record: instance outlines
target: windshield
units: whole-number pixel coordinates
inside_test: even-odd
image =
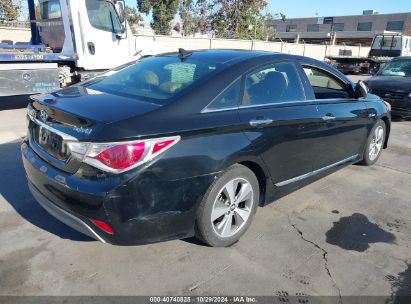
[[[141,99],[159,104],[166,104],[171,98],[193,86],[197,83],[214,74],[220,69],[222,65],[187,59],[182,61],[176,56],[161,56],[147,58],[113,73],[100,77],[95,78],[90,84],[85,84],[92,89],[122,96]]]
[[[386,76],[394,76],[411,77],[411,60],[396,60],[388,63],[377,73],[377,75]]]

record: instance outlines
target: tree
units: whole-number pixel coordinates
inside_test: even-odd
[[[265,22],[264,30],[264,34],[267,40],[274,40],[276,37],[277,33],[275,27],[274,29],[275,20],[281,19],[284,24],[287,20],[287,18],[285,14],[279,13],[274,14],[274,15],[270,13],[267,13],[264,18],[264,24]]]
[[[19,1],[11,0],[0,0],[0,23],[2,23],[5,21],[12,21],[16,20],[19,15],[21,8]]]
[[[200,0],[195,1],[191,0],[181,0],[179,11],[180,18],[182,23],[183,33],[185,35],[192,35],[196,33],[200,33],[204,34],[209,32],[211,24],[211,19],[210,8],[212,8],[214,1]]]
[[[129,24],[132,31],[134,34],[135,28],[134,30],[134,25],[138,24],[138,22],[143,21],[143,19],[141,15],[138,12],[136,8],[128,6],[126,6],[125,9],[125,16],[128,23]]]
[[[215,1],[212,6],[213,10],[212,17],[213,28],[218,36],[225,36],[228,34],[230,38],[247,39],[260,39],[264,38],[264,17],[262,13],[263,9],[267,6],[267,0],[221,0],[219,1]]]
[[[176,23],[173,28],[173,30],[179,33],[181,32],[181,28],[180,23]]]
[[[185,36],[187,36],[195,34],[198,30],[198,17],[195,10],[194,4],[192,0],[182,0],[180,4],[179,11],[179,15],[181,20],[182,34]]]
[[[137,0],[138,10],[142,13],[148,15],[151,11],[152,15],[152,22],[150,23],[152,28],[156,34],[166,35],[170,34],[171,28],[171,22],[176,14],[179,6],[179,0]]]

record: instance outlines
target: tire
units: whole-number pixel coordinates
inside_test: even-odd
[[[243,165],[235,164],[227,169],[218,179],[214,181],[203,198],[197,211],[196,224],[196,237],[208,245],[215,247],[224,247],[229,246],[238,241],[250,225],[256,211],[259,200],[260,191],[258,181],[256,177],[252,171]],[[233,189],[230,193],[229,189]]]
[[[386,125],[382,120],[378,120],[371,131],[368,137],[365,150],[364,151],[363,160],[359,163],[366,166],[370,166],[376,163],[380,156],[385,142],[386,132]],[[382,129],[382,134],[381,132]]]

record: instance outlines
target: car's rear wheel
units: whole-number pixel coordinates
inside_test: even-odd
[[[377,161],[381,154],[384,145],[386,133],[386,125],[382,120],[378,120],[370,133],[368,138],[366,147],[361,164],[369,166],[373,165]]]
[[[219,177],[210,187],[203,199],[197,211],[196,228],[196,236],[201,240],[211,246],[218,247],[228,246],[236,242],[245,232],[248,228],[256,211],[259,200],[259,186],[257,178],[251,170],[242,165],[237,164],[232,166]]]

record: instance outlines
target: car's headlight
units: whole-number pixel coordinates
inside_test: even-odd
[[[411,98],[411,93],[409,93],[408,97]]]

